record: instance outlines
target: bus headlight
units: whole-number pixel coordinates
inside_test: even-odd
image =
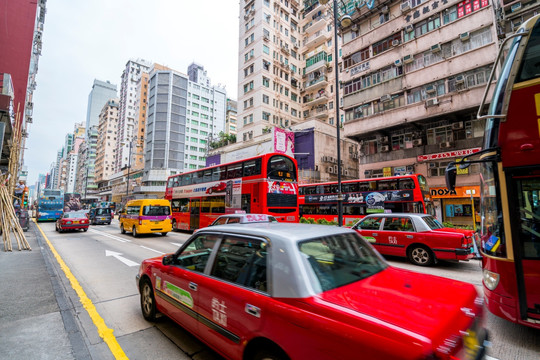
[[[494,272],[487,270],[483,269],[483,281],[485,285],[489,290],[493,291],[497,286],[499,282],[500,276],[500,275]]]

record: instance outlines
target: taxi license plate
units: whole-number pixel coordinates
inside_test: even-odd
[[[79,221],[73,221],[74,224],[79,224]]]
[[[158,224],[161,222],[159,221],[153,221],[153,223]]]
[[[100,220],[106,220],[106,218],[105,217],[101,217]]]

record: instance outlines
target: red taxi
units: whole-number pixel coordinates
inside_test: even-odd
[[[142,314],[146,320],[155,321],[159,312],[169,317],[228,359],[249,360],[344,359],[480,359],[484,357],[487,334],[483,327],[483,303],[472,284],[390,267],[372,247],[353,230],[331,226],[284,223],[222,224],[205,228],[192,235],[176,253],[143,260],[137,278]]]
[[[368,215],[359,221],[352,227],[367,240],[383,255],[407,257],[411,263],[422,266],[428,266],[436,263],[438,259],[445,260],[468,260],[475,257],[473,241],[474,241],[474,231],[468,230],[445,228],[437,219],[428,214],[396,213],[385,214],[381,213]]]
[[[56,231],[63,232],[69,230],[82,230],[86,232],[89,227],[89,221],[88,217],[87,212],[83,211],[71,211],[69,212],[64,212],[61,218],[57,219],[56,224]]]

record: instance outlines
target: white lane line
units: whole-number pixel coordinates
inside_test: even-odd
[[[171,244],[179,247],[183,245],[182,244],[171,242],[170,241]]]
[[[150,248],[145,246],[140,245],[140,247],[146,249],[157,253],[162,255],[166,253]]]
[[[132,242],[132,240],[127,239],[116,236],[100,231],[92,229],[89,229],[89,231],[93,232],[100,235],[110,238],[117,241],[125,243],[126,242]]]

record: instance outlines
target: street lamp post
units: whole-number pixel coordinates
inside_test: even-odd
[[[339,79],[338,56],[339,55],[338,48],[338,28],[340,25],[344,27],[350,26],[352,21],[350,16],[346,14],[340,18],[338,15],[338,9],[337,0],[333,0],[333,11],[334,45],[334,60],[335,82],[335,91],[336,95],[335,100],[335,109],[337,148],[337,181],[338,185],[337,194],[338,220],[338,226],[343,226],[343,203],[344,197],[342,192],[341,173],[341,155],[340,132],[340,126],[341,126],[339,110],[340,106],[339,89]],[[318,0],[321,4],[325,4],[330,0]]]

